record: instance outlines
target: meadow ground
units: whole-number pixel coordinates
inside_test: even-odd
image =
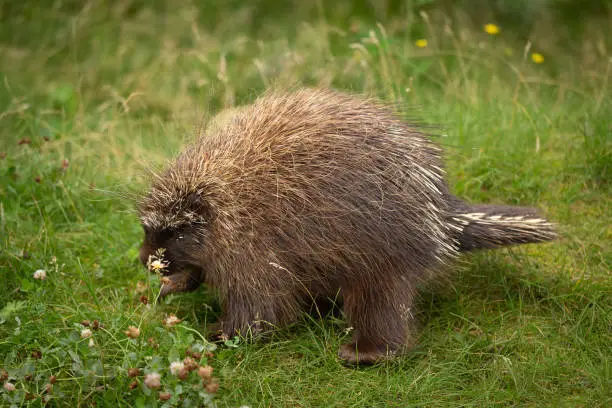
[[[109,3],[94,0],[85,2],[55,1],[42,8],[35,3],[0,2],[0,272],[0,406],[136,406],[214,404],[220,407],[408,406],[610,406],[612,211],[610,207],[610,166],[612,160],[610,20],[590,21],[579,34],[545,19],[533,26],[530,43],[503,23],[486,30],[456,10],[399,8],[390,14],[368,2],[312,3],[303,2],[202,3],[129,0]],[[144,167],[164,163],[193,135],[194,124],[204,115],[250,101],[270,86],[321,85],[377,96],[400,105],[408,118],[437,126],[429,128],[445,149],[451,186],[456,194],[470,201],[538,206],[560,226],[561,238],[556,242],[478,253],[463,257],[450,284],[423,290],[419,315],[424,323],[418,346],[407,357],[368,368],[346,368],[336,358],[337,347],[349,336],[342,318],[311,318],[274,333],[270,342],[251,344],[233,340],[213,348],[201,337],[207,323],[217,320],[219,307],[205,289],[152,304],[160,282],[138,265],[137,252],[142,233],[134,211],[133,195],[145,187]],[[185,358],[188,347],[201,364],[214,367],[213,381],[206,372],[180,380],[169,371],[170,362]],[[145,374],[160,373],[160,389],[144,386]],[[38,269],[46,270],[46,280],[33,279]],[[172,314],[183,320],[176,324],[163,320]],[[159,392],[170,392],[170,400],[161,401]]]

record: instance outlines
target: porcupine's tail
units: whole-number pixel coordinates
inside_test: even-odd
[[[460,250],[465,251],[498,247],[518,244],[542,242],[555,239],[557,235],[553,224],[539,215],[539,211],[535,208],[491,205],[470,205],[464,204],[456,211],[452,218],[452,222],[462,230],[459,237]]]

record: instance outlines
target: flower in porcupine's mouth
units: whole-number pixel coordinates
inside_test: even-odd
[[[168,267],[169,262],[165,262],[165,258],[164,254],[166,250],[165,248],[158,248],[154,254],[149,255],[148,260],[146,265],[149,271],[154,272],[160,272],[164,269]]]
[[[167,265],[162,262],[163,261],[157,260],[155,260],[150,263],[150,269],[153,271],[159,271],[164,269]]]

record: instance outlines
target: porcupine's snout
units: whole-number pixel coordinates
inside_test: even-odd
[[[192,264],[183,253],[182,243],[186,241],[184,235],[176,232],[159,231],[152,231],[145,228],[145,236],[139,250],[139,260],[151,273],[160,273],[162,285],[160,298],[172,293],[187,292],[193,291],[199,287],[203,280],[201,268]]]
[[[145,240],[141,245],[139,249],[139,259],[142,264],[146,267],[148,262],[149,257],[151,253],[150,249]]]

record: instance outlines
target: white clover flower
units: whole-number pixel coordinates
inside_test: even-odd
[[[127,337],[132,338],[138,338],[140,334],[140,330],[136,327],[132,326],[129,326],[127,331],[123,332],[125,333]]]
[[[183,362],[181,361],[175,361],[170,364],[170,370],[173,375],[177,375],[182,371],[184,371],[185,367]]]
[[[147,284],[146,283],[142,281],[138,281],[136,285],[136,292],[141,293],[146,292],[148,288]]]
[[[155,372],[145,375],[144,379],[144,383],[147,387],[152,389],[156,389],[161,387],[161,375],[158,373]]]
[[[163,324],[169,327],[171,327],[181,322],[182,320],[177,317],[177,316],[173,314],[169,314],[163,321]]]
[[[33,275],[34,279],[42,280],[46,279],[46,271],[42,269],[39,269],[35,271]]]
[[[208,366],[200,366],[197,374],[204,380],[210,380],[212,376],[213,371],[213,367],[206,365]]]
[[[4,386],[4,389],[10,392],[11,391],[15,391],[16,388],[14,384],[9,382],[5,382],[3,388]]]
[[[90,329],[86,328],[82,330],[80,335],[82,339],[89,338],[92,336],[92,331]]]

